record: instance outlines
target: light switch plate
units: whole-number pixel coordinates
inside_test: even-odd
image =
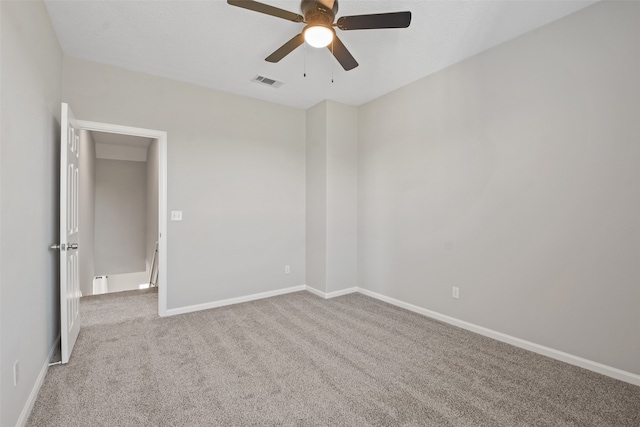
[[[182,211],[171,211],[171,221],[182,221]]]

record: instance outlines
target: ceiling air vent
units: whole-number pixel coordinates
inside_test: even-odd
[[[251,80],[254,82],[266,85],[274,88],[278,88],[282,86],[284,83],[270,78],[258,75]]]

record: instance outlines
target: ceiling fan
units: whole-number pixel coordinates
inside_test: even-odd
[[[275,63],[281,60],[304,42],[316,48],[328,47],[336,59],[346,71],[350,70],[358,66],[358,63],[338,37],[333,26],[343,31],[352,30],[395,28],[407,28],[411,21],[411,11],[362,15],[342,16],[334,23],[335,17],[338,11],[338,0],[301,0],[301,11],[304,16],[282,9],[251,0],[227,0],[228,4],[288,20],[297,23],[305,23],[306,25],[301,33],[295,36],[266,58],[266,61]]]

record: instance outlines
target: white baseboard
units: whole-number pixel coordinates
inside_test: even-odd
[[[518,338],[465,321],[414,305],[362,288],[354,287],[327,293],[307,285],[301,285],[293,287],[207,303],[167,310],[167,316],[187,313],[230,305],[306,290],[324,299],[328,299],[357,292],[379,300],[408,310],[470,331],[530,351],[592,371],[623,381],[640,386],[640,375],[629,372],[538,344]],[[35,402],[40,383],[33,398]],[[44,374],[41,375],[44,380]]]
[[[166,310],[166,316],[169,316],[188,313],[214,308],[237,304],[276,296],[306,290],[306,286],[304,285],[297,286],[271,291],[239,297],[216,301],[200,304]]]
[[[307,285],[306,285],[306,290],[322,298],[327,299],[333,298],[349,294],[358,292],[358,287],[353,287],[340,290],[326,293],[317,289]]]
[[[317,289],[307,285],[305,285],[305,289],[309,292],[315,295],[326,299],[326,294],[323,292]]]
[[[640,375],[629,372],[554,349],[499,332],[461,320],[430,310],[420,307],[389,297],[362,288],[358,288],[358,292],[379,300],[408,310],[479,334],[524,349],[558,360],[592,371],[623,381],[640,386]]]
[[[30,393],[16,424],[16,427],[24,427],[30,415],[37,398],[39,392],[44,382],[49,366],[49,364],[56,350],[60,344],[60,336],[59,334],[50,350],[33,387]]]

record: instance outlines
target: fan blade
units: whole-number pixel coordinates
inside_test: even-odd
[[[407,28],[411,22],[411,12],[407,11],[408,12],[400,12],[376,14],[364,15],[344,16],[338,19],[337,26],[342,30],[380,29],[389,28]]]
[[[255,1],[251,0],[227,0],[227,4],[258,12],[295,22],[304,22],[304,17],[298,14],[291,12]]]
[[[337,60],[346,71],[350,70],[357,67],[359,65],[355,59],[334,32],[334,38],[332,44],[327,46]]]
[[[303,34],[298,34],[291,39],[264,60],[274,63],[278,62],[294,50],[304,42],[304,38]]]

